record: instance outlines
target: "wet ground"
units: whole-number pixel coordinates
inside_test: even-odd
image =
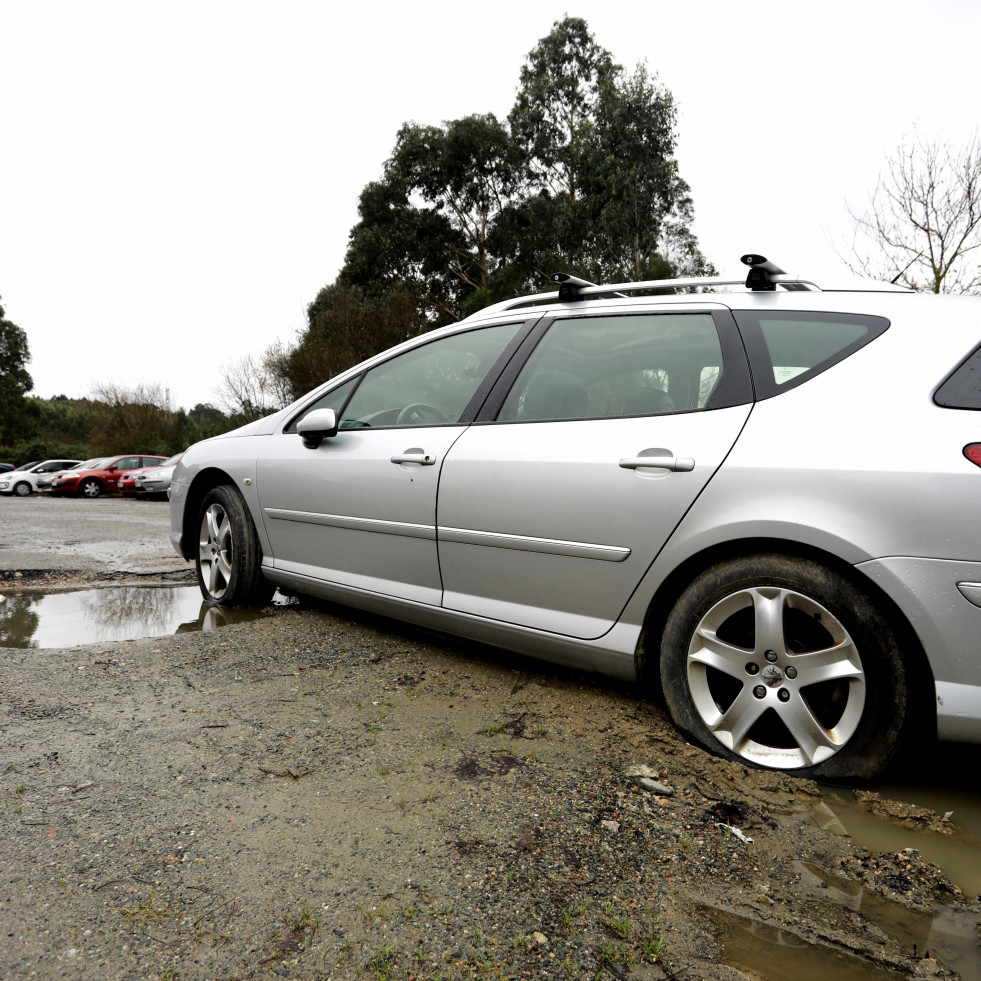
[[[33,562],[0,566],[0,628],[15,644],[0,653],[0,802],[0,935],[7,936],[4,977],[200,979],[253,977],[407,979],[515,978],[842,981],[912,977],[981,979],[978,748],[939,746],[868,791],[841,791],[725,763],[683,743],[659,707],[618,686],[313,603],[261,611],[252,622],[223,626],[192,585],[165,586],[188,570],[166,551],[166,508],[144,502],[28,501],[47,520],[74,524],[79,551],[66,553],[67,572]],[[20,499],[0,502],[0,561],[10,554],[8,526],[25,545],[31,537]],[[114,570],[109,547],[130,519],[136,539],[117,553],[144,556],[138,570]],[[671,796],[641,791],[626,775],[637,761],[655,769]]]

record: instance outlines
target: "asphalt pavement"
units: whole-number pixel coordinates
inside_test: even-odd
[[[109,496],[93,500],[33,494],[28,497],[0,496],[0,570],[74,570],[99,573],[128,572],[142,575],[186,570],[191,567],[175,553],[169,539],[169,506],[167,502]]]

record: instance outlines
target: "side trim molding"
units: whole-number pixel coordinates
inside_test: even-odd
[[[273,508],[265,508],[264,512],[267,518],[368,532],[431,540],[436,540],[436,530],[434,526],[366,518]]]
[[[631,553],[630,548],[626,547],[548,539],[455,528],[441,527],[438,530],[438,540],[448,542],[569,556],[613,562],[624,562]]]

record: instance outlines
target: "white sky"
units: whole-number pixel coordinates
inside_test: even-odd
[[[160,382],[184,408],[213,399],[222,365],[261,351],[278,338],[290,342],[305,323],[305,307],[340,270],[361,187],[378,176],[402,122],[436,123],[476,112],[509,113],[525,54],[566,14],[585,17],[596,38],[629,71],[644,58],[679,103],[679,170],[692,187],[701,249],[722,272],[737,272],[740,253],[759,251],[790,271],[818,278],[845,271],[832,246],[848,244],[852,225],[844,201],[862,209],[888,154],[911,133],[963,144],[977,131],[981,112],[981,4],[974,0],[859,0],[767,4],[698,0],[682,3],[582,0],[576,5],[527,0],[461,6],[430,0],[349,3],[273,0],[132,2],[128,0],[0,0],[0,294],[7,317],[28,333],[36,395],[89,395],[98,382]]]

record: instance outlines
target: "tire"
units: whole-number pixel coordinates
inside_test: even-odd
[[[221,606],[246,606],[263,605],[271,598],[274,588],[261,574],[262,553],[257,534],[246,504],[237,489],[229,485],[220,485],[209,491],[202,502],[199,514],[199,543],[196,565],[197,580],[203,597],[207,602]]]
[[[854,583],[816,561],[772,553],[729,560],[703,571],[680,596],[668,618],[662,638],[661,673],[664,696],[676,724],[695,741],[715,754],[756,767],[778,769],[805,777],[833,781],[868,780],[883,770],[898,748],[908,712],[907,674],[893,627],[868,596]]]
[[[100,481],[95,478],[89,478],[81,482],[79,488],[79,492],[81,496],[92,499],[100,497],[103,492],[103,487]]]
[[[24,497],[28,496],[32,493],[33,489],[32,485],[26,481],[21,481],[14,485],[13,493],[18,496]]]

